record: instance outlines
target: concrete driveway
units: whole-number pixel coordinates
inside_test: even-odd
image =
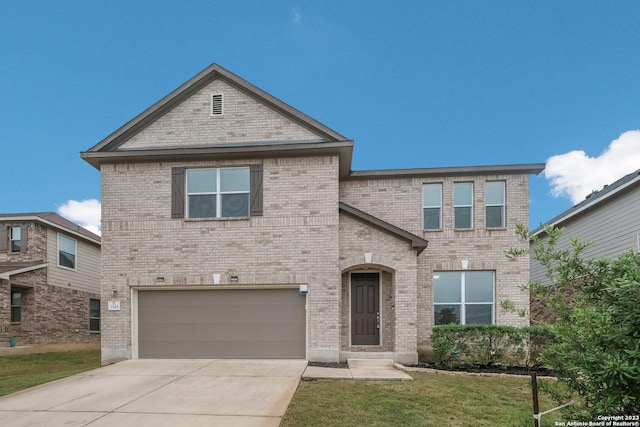
[[[14,427],[31,426],[121,426],[152,427],[171,426],[278,426],[296,389],[307,362],[303,360],[129,360],[0,398],[0,424]]]

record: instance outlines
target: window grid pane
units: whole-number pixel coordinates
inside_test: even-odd
[[[494,292],[494,271],[463,271],[461,272],[434,272],[433,286],[434,298],[434,320],[436,325],[450,323],[473,324],[493,324]]]
[[[505,226],[505,183],[502,181],[496,181],[494,182],[487,182],[485,186],[485,199],[486,221],[486,227],[490,228],[503,227]]]
[[[473,228],[473,183],[467,183],[454,183],[454,228],[458,229],[465,228]]]
[[[423,184],[423,223],[424,229],[434,230],[441,229],[441,218],[442,196],[442,184],[436,183],[438,184]]]
[[[58,237],[59,261],[59,265],[62,266],[74,269],[75,268],[76,248],[76,241],[60,234]]]
[[[192,218],[218,218],[241,217],[249,216],[250,174],[250,167],[236,167],[234,168],[197,169],[187,170],[187,217]]]

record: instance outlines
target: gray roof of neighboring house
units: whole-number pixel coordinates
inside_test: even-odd
[[[546,222],[549,225],[558,226],[574,217],[606,202],[612,197],[640,183],[640,170],[636,171],[626,175],[613,183],[609,185],[605,185],[603,189],[598,191],[594,191],[581,202]],[[541,225],[531,232],[535,235],[542,233],[544,225]]]
[[[36,221],[69,233],[99,245],[101,244],[101,238],[97,235],[69,220],[53,212],[41,212],[37,213],[26,213],[0,214],[0,221]]]

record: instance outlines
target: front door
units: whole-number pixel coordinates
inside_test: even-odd
[[[351,345],[380,345],[380,305],[379,301],[380,289],[379,273],[351,273]]]

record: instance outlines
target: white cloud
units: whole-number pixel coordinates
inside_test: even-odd
[[[604,185],[612,183],[627,174],[640,169],[640,130],[626,131],[609,145],[598,157],[590,157],[583,151],[573,151],[563,154],[550,157],[547,161],[545,172],[545,177],[550,180],[551,192],[555,197],[568,196],[575,205],[586,198],[585,197],[593,191],[602,189]]]
[[[67,219],[76,223],[90,231],[98,235],[101,235],[101,202],[95,199],[91,199],[82,201],[70,200],[64,204],[58,207],[58,213]]]

